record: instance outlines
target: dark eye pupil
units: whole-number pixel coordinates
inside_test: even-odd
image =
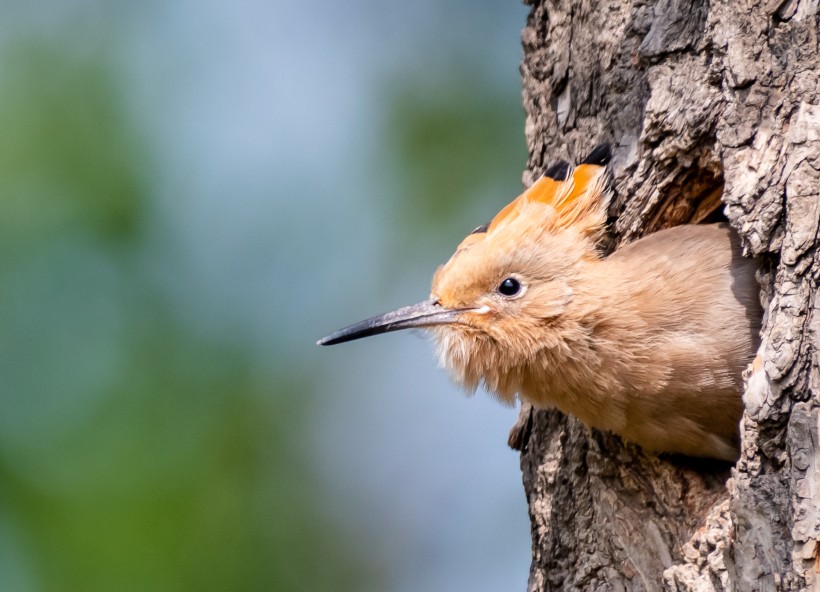
[[[507,278],[503,280],[498,289],[500,293],[506,296],[512,296],[518,293],[521,287],[520,282],[513,278]]]

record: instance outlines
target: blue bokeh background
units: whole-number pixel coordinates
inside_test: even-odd
[[[344,324],[427,297],[431,274],[463,237],[518,193],[526,158],[518,67],[526,8],[513,1],[425,0],[402,2],[155,0],[4,0],[0,22],[0,581],[2,591],[284,590],[488,591],[525,589],[529,560],[529,528],[517,457],[505,444],[516,413],[483,393],[467,398],[437,368],[427,338],[414,334],[393,334],[333,348],[315,347],[314,340]]]

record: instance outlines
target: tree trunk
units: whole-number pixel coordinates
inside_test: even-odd
[[[521,460],[532,523],[533,553],[529,590],[636,590],[719,591],[820,590],[820,461],[818,457],[820,304],[816,291],[820,268],[820,61],[818,57],[818,0],[551,0],[535,1],[524,32],[523,91],[530,159],[524,181],[528,184],[555,158],[577,159],[597,143],[608,140],[615,146],[612,245],[619,245],[663,227],[714,217],[722,196],[726,217],[741,236],[748,254],[757,258],[764,308],[763,341],[743,392],[742,456],[735,467],[649,457],[612,435],[592,431],[558,412],[524,410],[514,437],[523,451]]]

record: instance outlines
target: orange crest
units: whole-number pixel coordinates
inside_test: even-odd
[[[551,223],[556,228],[574,228],[586,236],[595,237],[600,233],[606,218],[606,209],[609,196],[609,187],[606,166],[611,156],[609,146],[602,145],[597,147],[576,167],[571,167],[567,162],[559,162],[549,167],[533,185],[499,212],[488,225],[478,228],[464,239],[458,248],[463,249],[483,240],[495,231],[521,215],[529,203],[540,203],[550,207],[555,212]]]

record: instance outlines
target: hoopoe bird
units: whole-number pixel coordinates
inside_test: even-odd
[[[659,231],[603,256],[597,244],[604,234],[609,195],[607,165],[611,156],[608,146],[599,146],[574,169],[564,162],[552,166],[531,187],[463,240],[449,261],[435,272],[429,299],[344,328],[317,342],[323,346],[407,328],[424,328],[433,333],[441,363],[457,382],[473,392],[480,384],[507,403],[520,397],[538,408],[555,407],[592,427],[613,432],[649,451],[736,461],[737,457],[743,369],[750,363],[758,345],[761,313],[754,262],[742,256],[738,239],[726,224],[685,225]]]

